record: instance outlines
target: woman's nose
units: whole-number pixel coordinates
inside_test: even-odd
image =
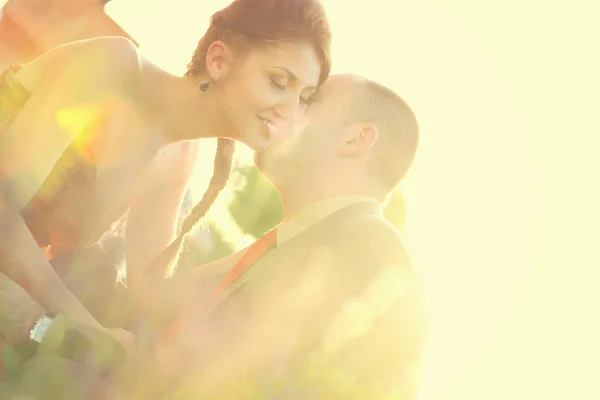
[[[282,101],[275,109],[277,116],[282,119],[292,121],[292,123],[296,122],[300,114],[301,109],[300,98],[296,93],[291,94],[287,96]]]

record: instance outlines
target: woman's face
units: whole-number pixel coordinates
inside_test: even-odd
[[[225,130],[222,134],[242,142],[255,150],[264,150],[272,138],[289,135],[296,120],[301,116],[317,87],[321,71],[320,61],[312,45],[304,42],[283,42],[276,45],[260,47],[249,51],[243,58],[240,64],[229,69],[228,73],[216,82],[222,106],[220,112]]]

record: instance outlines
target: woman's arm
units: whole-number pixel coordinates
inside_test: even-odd
[[[145,177],[140,191],[131,203],[128,215],[126,235],[126,247],[127,275],[128,287],[135,289],[149,264],[174,238],[176,234],[181,205],[194,169],[198,147],[198,141],[177,142],[164,148],[157,156]]]
[[[0,272],[4,273],[11,279],[27,290],[36,301],[49,311],[66,314],[75,320],[94,326],[101,327],[94,318],[66,287],[51,267],[35,241],[28,228],[19,214],[11,211],[9,207],[4,207],[0,211],[1,215],[0,229],[3,237],[0,241],[0,253],[2,257],[0,261]]]
[[[0,272],[0,299],[2,306],[0,309],[0,339],[12,344],[22,344],[27,342],[29,338],[29,333],[38,318],[46,313],[23,289],[23,288]]]
[[[168,146],[159,153],[145,177],[140,191],[131,203],[128,214],[126,234],[126,252],[127,284],[130,303],[136,312],[144,314],[151,305],[159,296],[166,281],[164,273],[156,276],[149,276],[146,269],[159,253],[164,250],[176,235],[181,204],[185,194],[195,165],[197,149],[197,142],[180,142]]]

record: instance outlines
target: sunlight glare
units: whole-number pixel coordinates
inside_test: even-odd
[[[591,0],[576,0],[572,3],[509,0],[501,3],[431,0],[415,2],[324,0],[333,31],[333,73],[349,72],[371,78],[398,92],[414,108],[421,126],[421,142],[415,163],[402,187],[407,203],[407,243],[415,265],[426,281],[430,306],[431,329],[420,400],[494,400],[565,399],[590,400],[600,398],[600,390],[591,371],[599,371],[600,358],[597,285],[600,277],[592,248],[597,246],[598,206],[597,175],[598,125],[600,61],[597,52],[599,6]],[[188,1],[148,3],[136,0],[110,2],[106,10],[139,41],[143,52],[159,65],[174,73],[181,74],[212,13],[230,2],[225,0],[206,2]],[[208,141],[198,168],[198,181],[207,182],[212,172],[213,142]],[[587,182],[588,190],[580,191],[577,184]],[[251,152],[243,150],[246,162],[251,162]]]

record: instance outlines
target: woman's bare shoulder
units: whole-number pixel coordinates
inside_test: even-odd
[[[136,46],[128,38],[107,36],[70,42],[51,49],[32,61],[22,66],[17,76],[24,88],[31,92],[35,92],[38,87],[43,86],[47,81],[56,79],[78,81],[82,90],[101,91],[116,91],[123,92],[136,90],[140,83],[141,76],[142,62]]]

